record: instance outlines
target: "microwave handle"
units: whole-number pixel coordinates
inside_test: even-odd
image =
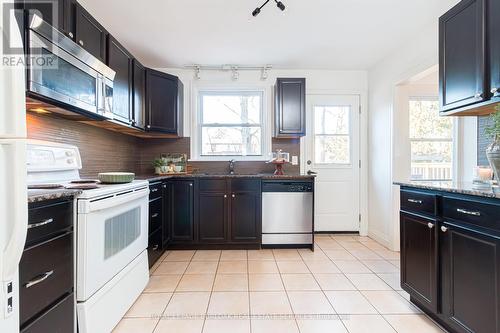
[[[96,81],[97,87],[96,86],[97,94],[97,110],[99,114],[104,114],[105,112],[105,80],[104,80],[102,75],[98,74]]]

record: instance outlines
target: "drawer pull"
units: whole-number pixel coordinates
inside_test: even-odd
[[[422,200],[410,199],[408,199],[408,202],[418,204],[422,204],[423,202]]]
[[[428,224],[428,228],[431,229],[435,228],[434,227],[434,224],[429,222]]]
[[[38,223],[30,224],[28,225],[28,229],[30,229],[40,227],[54,222],[54,220],[55,219],[51,218],[49,219],[48,219]]]
[[[158,188],[155,188],[150,191],[153,192],[153,193],[158,191]]]
[[[458,212],[464,214],[473,216],[477,216],[477,217],[481,216],[481,213],[476,211],[470,211],[463,209],[458,208],[457,211]]]
[[[35,279],[28,282],[25,286],[25,288],[29,288],[40,283],[44,281],[51,276],[54,272],[53,270],[43,274],[39,277]]]
[[[448,228],[444,226],[441,226],[441,230],[444,234],[445,233],[448,231]]]
[[[156,213],[152,215],[151,218],[155,218],[159,216],[159,213]]]
[[[157,251],[159,249],[159,245],[157,244],[153,246],[152,249],[153,251]]]

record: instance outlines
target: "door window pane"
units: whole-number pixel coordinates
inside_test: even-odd
[[[316,106],[314,109],[314,158],[316,164],[351,164],[350,117],[350,106]]]

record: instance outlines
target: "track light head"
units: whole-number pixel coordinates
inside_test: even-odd
[[[252,16],[255,17],[260,14],[260,10],[261,12],[260,8],[256,8],[252,13]]]
[[[277,1],[276,3],[278,8],[282,11],[284,11],[286,8],[284,4],[280,1]]]

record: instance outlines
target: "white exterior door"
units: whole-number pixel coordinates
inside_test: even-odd
[[[303,147],[305,151],[302,168],[306,172],[313,172],[317,174],[315,192],[315,231],[359,231],[360,195],[360,109],[359,96],[349,95],[308,95],[307,124],[307,135],[303,140]]]

